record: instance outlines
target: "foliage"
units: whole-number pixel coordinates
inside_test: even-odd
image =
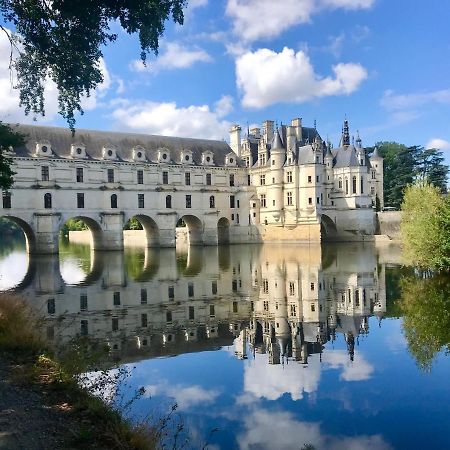
[[[404,254],[407,261],[416,266],[437,269],[445,269],[450,267],[450,200],[442,195],[439,189],[428,184],[416,184],[407,188],[402,206],[401,234],[404,248]]]
[[[25,140],[25,136],[13,130],[11,126],[4,124],[0,120],[0,190],[8,190],[12,187],[14,173],[11,167],[12,160],[3,153],[11,147],[16,147],[24,144]]]
[[[443,274],[427,278],[425,272],[425,277],[407,277],[401,280],[402,295],[400,305],[404,315],[403,326],[409,349],[420,367],[425,370],[430,370],[435,355],[443,348],[450,352],[450,278]]]
[[[45,114],[44,107],[44,86],[47,79],[53,80],[58,88],[59,112],[67,121],[72,131],[75,123],[74,115],[78,111],[82,114],[81,101],[82,96],[89,96],[92,92],[103,80],[100,62],[102,55],[102,48],[117,39],[117,34],[112,32],[110,28],[111,24],[116,23],[128,34],[138,33],[141,49],[141,59],[145,63],[148,52],[158,53],[159,40],[165,29],[165,22],[170,19],[179,24],[184,23],[183,8],[186,0],[46,0],[23,1],[19,0],[0,0],[0,12],[5,20],[13,25],[20,39],[16,36],[11,38],[12,42],[19,54],[13,64],[17,72],[18,81],[17,86],[20,92],[20,103],[25,109],[25,113]]]
[[[394,207],[398,209],[402,203],[406,187],[417,181],[427,182],[439,188],[444,194],[447,188],[446,186],[449,169],[444,163],[444,159],[441,151],[434,149],[425,149],[420,146],[408,146],[395,142],[384,141],[376,143],[379,154],[384,160],[384,201],[386,206]],[[373,149],[367,148],[369,154]]]
[[[0,234],[3,235],[7,234],[16,235],[22,235],[23,233],[21,228],[11,220],[8,219],[4,217],[0,217]]]
[[[129,219],[127,223],[125,224],[124,229],[127,230],[142,230],[143,228],[141,224],[137,219],[133,217],[134,218]]]
[[[61,234],[64,236],[68,236],[70,230],[71,231],[80,231],[87,230],[88,228],[82,219],[69,219],[63,226],[61,229]]]

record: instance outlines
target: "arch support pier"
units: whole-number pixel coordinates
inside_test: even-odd
[[[101,239],[96,240],[94,237],[94,250],[101,250],[105,251],[118,250],[123,250],[124,246],[123,230],[124,222],[124,214],[120,212],[118,213],[101,213],[100,218],[102,230],[101,233]]]
[[[35,254],[56,254],[59,250],[59,231],[61,223],[61,213],[34,213],[33,215],[35,239],[33,244],[29,243],[29,252]]]

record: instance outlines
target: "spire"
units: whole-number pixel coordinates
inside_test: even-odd
[[[349,146],[350,144],[349,123],[348,125],[348,119],[345,119],[344,122],[343,130],[342,135],[342,145],[345,146]]]
[[[370,155],[370,159],[380,158],[379,154],[378,149],[379,148],[375,147],[373,152],[371,156]]]
[[[275,134],[271,149],[273,150],[276,149],[284,149],[284,146],[281,139],[278,128],[277,127]]]
[[[362,141],[359,134],[359,130],[357,130],[357,136],[356,143],[358,148],[362,148]]]

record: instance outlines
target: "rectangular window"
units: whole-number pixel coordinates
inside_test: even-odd
[[[260,185],[265,185],[265,175],[260,175]]]
[[[212,281],[212,285],[211,286],[212,290],[212,294],[215,295],[217,294],[217,281]]]
[[[190,185],[191,183],[191,179],[190,175],[192,175],[188,172],[186,173],[185,174],[185,183],[186,185]]]
[[[235,208],[235,197],[234,195],[230,195],[230,208]]]
[[[263,279],[262,283],[263,289],[263,293],[268,294],[268,281],[267,279]]]
[[[171,311],[167,311],[166,314],[166,321],[167,323],[171,323],[172,321],[172,313]]]
[[[3,191],[2,198],[3,204],[3,208],[6,209],[11,209],[11,194],[12,193]]]
[[[312,199],[310,196],[308,199],[308,204],[311,205],[312,205]]]
[[[87,311],[88,307],[88,299],[87,294],[80,294],[80,311]]]
[[[84,193],[77,193],[77,208],[84,208],[85,203],[84,200]]]
[[[142,313],[141,316],[141,327],[146,328],[148,324],[148,320],[147,315],[146,313]]]
[[[215,307],[214,305],[210,305],[209,310],[210,310],[209,313],[210,317],[214,317],[215,315]]]
[[[312,183],[312,176],[308,176],[308,183]]]
[[[260,200],[261,202],[261,207],[264,208],[266,207],[266,196],[265,194],[261,194]]]
[[[137,184],[144,184],[144,174],[143,170],[137,170]]]
[[[55,314],[55,299],[53,298],[49,298],[47,302],[47,310],[48,314]]]
[[[113,183],[114,181],[114,169],[107,169],[107,178],[109,183]]]
[[[235,292],[236,292],[238,288],[237,287],[237,282],[236,280],[232,280],[232,291]]]
[[[144,208],[144,194],[138,194],[138,208]]]
[[[371,187],[371,195],[374,195],[375,193],[375,187]]]
[[[237,208],[240,208],[240,200],[237,200],[236,204],[237,202]]]
[[[320,204],[320,197],[316,197],[316,203],[319,204]]]
[[[147,289],[143,288],[142,290],[141,288],[141,296],[140,294],[141,300],[141,304],[147,304],[148,297],[147,296]]]
[[[47,166],[42,166],[41,169],[41,180],[44,181],[49,181],[49,167]]]
[[[168,298],[170,299],[174,299],[174,286],[169,286],[168,289]]]
[[[169,179],[168,174],[168,172],[167,171],[163,171],[162,174],[162,183],[165,184],[169,184],[168,177]]]
[[[287,195],[287,204],[288,206],[292,206],[293,202],[292,197],[292,192],[288,192]]]
[[[194,320],[195,316],[194,306],[193,308],[193,306],[189,306],[189,320]]]
[[[233,301],[233,313],[238,313],[238,303],[237,301]]]
[[[206,185],[210,185],[212,184],[212,180],[211,175],[212,174],[208,173],[206,175]]]
[[[83,168],[76,168],[76,180],[79,184],[80,183],[84,181],[84,173]]]
[[[80,333],[83,337],[84,336],[88,335],[88,320],[81,320],[80,325]]]
[[[189,297],[193,297],[194,295],[194,287],[193,283],[188,283],[188,295]]]
[[[289,292],[291,296],[295,295],[295,284],[294,282],[290,282],[289,285]]]
[[[318,174],[316,177],[316,182],[319,183],[320,178]]]
[[[247,185],[250,186],[251,184],[251,176],[249,175],[247,175]]]
[[[235,181],[234,174],[230,174],[229,177],[229,184],[231,187],[235,186]]]
[[[113,305],[116,306],[120,306],[121,303],[120,292],[114,292],[113,295]]]
[[[363,194],[364,192],[364,179],[361,175],[360,184],[360,193]]]
[[[311,304],[311,311],[314,312],[315,312],[315,304]]]
[[[310,287],[311,291],[314,291],[315,290],[315,286],[314,283],[310,283]]]
[[[269,311],[269,303],[268,301],[264,301],[263,303],[263,307],[264,311]]]
[[[186,208],[191,208],[192,206],[191,195],[186,195]]]
[[[113,333],[114,331],[118,331],[119,329],[119,319],[115,317],[113,318],[112,319],[112,329]]]
[[[287,181],[288,183],[292,182],[292,172],[290,171],[288,172],[287,173]]]

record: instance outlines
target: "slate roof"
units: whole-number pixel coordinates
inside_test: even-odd
[[[350,146],[345,146],[333,149],[332,148],[332,152],[334,159],[334,166],[332,167],[338,168],[355,166],[359,166],[360,164],[357,156],[355,147],[352,145],[348,145]]]
[[[46,140],[50,142],[54,156],[61,158],[71,158],[70,152],[72,144],[83,144],[86,148],[87,160],[102,160],[102,149],[106,146],[112,146],[116,151],[118,161],[132,161],[132,151],[134,147],[139,146],[143,147],[148,162],[157,162],[158,149],[165,148],[169,150],[172,163],[180,163],[182,150],[191,150],[194,164],[201,165],[203,151],[213,152],[214,166],[224,166],[226,155],[234,152],[225,141],[174,137],[131,133],[77,129],[73,138],[70,130],[66,128],[26,125],[13,126],[15,131],[19,131],[27,136],[27,142],[24,146],[13,149],[16,156],[29,157],[34,155],[36,143]],[[239,166],[244,166],[243,162],[236,157]]]

